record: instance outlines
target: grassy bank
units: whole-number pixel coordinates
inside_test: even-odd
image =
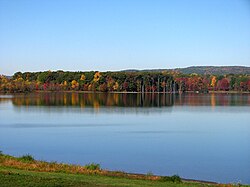
[[[28,155],[23,156],[18,158],[14,157],[8,155],[0,154],[0,186],[30,186],[34,187],[39,186],[133,186],[137,187],[142,186],[173,186],[182,187],[187,186],[191,187],[202,186],[234,186],[230,184],[226,185],[193,181],[189,181],[181,180],[178,176],[166,177],[150,175],[132,174],[122,172],[102,170],[98,164],[90,164],[85,166],[73,165],[66,164],[53,162],[47,162],[34,160],[32,156]]]

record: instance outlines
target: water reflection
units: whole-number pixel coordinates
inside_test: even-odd
[[[11,100],[14,106],[72,106],[84,108],[85,107],[89,107],[97,109],[100,107],[157,107],[182,106],[184,105],[189,106],[250,106],[250,98],[248,94],[182,94],[163,94],[153,93],[149,94],[125,93],[34,93],[32,94],[28,94],[16,95],[12,97],[8,96],[0,97],[0,102],[4,102],[7,100]]]
[[[81,164],[93,162],[99,163],[105,168],[113,170],[123,170],[129,172],[145,173],[149,171],[161,175],[172,175],[177,174],[185,178],[193,178],[227,183],[232,182],[250,183],[249,175],[250,152],[249,148],[250,132],[249,119],[250,107],[250,94],[136,94],[98,93],[94,94],[86,93],[33,93],[29,94],[7,96],[0,95],[0,136],[1,148],[5,153],[18,156],[29,153],[42,160]]]

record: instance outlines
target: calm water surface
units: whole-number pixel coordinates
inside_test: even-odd
[[[102,168],[139,173],[146,173],[150,172],[161,175],[173,175],[177,173],[180,177],[229,183],[233,182],[250,183],[250,94],[184,94],[180,95],[158,94],[94,94],[60,93],[44,93],[42,94],[14,95],[0,95],[0,148],[4,153],[18,156],[29,153],[37,159],[79,164],[86,164],[91,162],[100,163]]]

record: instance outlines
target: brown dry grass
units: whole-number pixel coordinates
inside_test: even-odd
[[[68,164],[51,162],[39,161],[33,160],[35,161],[24,161],[18,158],[7,155],[0,155],[0,165],[3,166],[8,167],[25,170],[31,171],[48,172],[58,172],[76,174],[101,175],[105,176],[120,177],[132,179],[156,180],[160,180],[161,178],[160,176],[156,176],[150,175],[151,176],[139,174],[132,174],[116,171],[110,171],[102,169],[98,169],[92,170],[93,169],[88,169],[87,170],[85,166],[76,165],[72,165]]]

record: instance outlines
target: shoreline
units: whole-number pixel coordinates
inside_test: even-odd
[[[29,92],[0,92],[0,94],[22,94],[39,93],[76,93],[93,94],[192,94],[190,93],[197,94],[250,94],[250,91],[211,91],[205,92],[193,91],[177,92],[179,91],[173,92],[142,92],[118,91],[107,92],[95,91],[90,91],[72,90],[63,90],[57,91],[37,90],[39,91]]]

